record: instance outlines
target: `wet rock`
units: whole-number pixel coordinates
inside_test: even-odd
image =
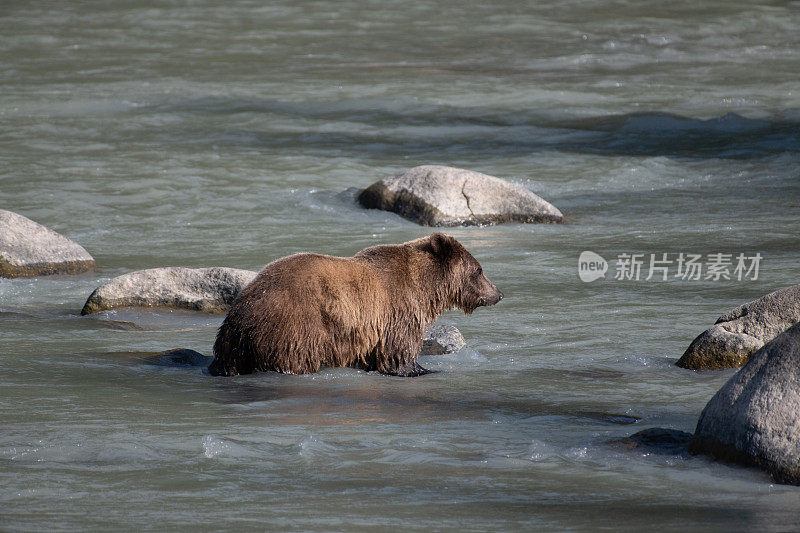
[[[796,324],[753,354],[748,363],[723,386],[708,403],[701,414],[689,451],[693,454],[708,454],[718,459],[760,468],[768,473],[776,482],[800,485],[800,392],[800,324]]]
[[[418,166],[397,175],[378,181],[360,193],[358,200],[364,207],[391,211],[422,225],[437,226],[486,225],[513,221],[522,222],[563,222],[563,215],[559,210],[529,190],[495,177],[473,171],[443,166]]]
[[[687,453],[687,449],[692,437],[691,433],[673,429],[663,428],[649,428],[636,433],[628,437],[611,441],[608,443],[630,449],[636,449],[643,452],[648,453],[671,455],[679,455]]]
[[[632,415],[616,413],[608,413],[596,411],[580,411],[579,415],[592,419],[614,424],[623,425],[633,424],[639,421],[640,418]]]
[[[0,277],[11,278],[24,277],[28,278],[56,274],[77,274],[95,268],[95,261],[85,249],[73,241],[54,231],[23,216],[10,211],[0,210]]]
[[[181,267],[167,267],[136,271],[111,279],[96,289],[89,297],[81,312],[82,315],[119,307],[163,307],[193,310],[214,313],[227,311],[233,301],[242,289],[254,279],[257,273],[252,271],[219,267],[193,269]]]
[[[455,326],[440,324],[432,324],[426,331],[423,340],[423,346],[421,351],[421,355],[440,355],[457,351],[465,346],[466,342],[460,331]]]
[[[156,358],[156,364],[164,366],[208,366],[213,361],[213,357],[206,356],[196,351],[188,349],[176,349],[160,353]]]
[[[92,318],[91,320],[101,328],[117,331],[143,331],[144,328],[133,322],[128,321],[116,320],[98,319]]]
[[[752,354],[778,335],[800,321],[800,285],[795,285],[774,292],[729,311],[718,318],[714,326],[700,334],[676,363],[680,367],[698,370],[705,369],[715,369],[739,367],[747,363]]]

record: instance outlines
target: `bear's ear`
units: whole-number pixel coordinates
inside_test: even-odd
[[[431,233],[430,240],[431,248],[434,256],[442,258],[447,258],[451,256],[455,247],[455,239],[440,232]]]

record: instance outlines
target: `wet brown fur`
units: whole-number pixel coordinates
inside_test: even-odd
[[[209,369],[211,375],[231,375],[265,371],[299,374],[317,372],[321,366],[347,366],[406,376],[427,373],[417,362],[425,328],[447,309],[459,308],[469,314],[481,305],[493,305],[502,298],[502,293],[483,275],[480,265],[458,241],[440,232],[430,236],[398,245],[380,245],[364,249],[349,259],[310,253],[301,253],[277,260],[267,265],[236,299],[219,330],[214,347],[214,360]]]

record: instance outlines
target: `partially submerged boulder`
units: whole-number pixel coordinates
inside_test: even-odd
[[[688,445],[692,438],[692,434],[687,432],[669,428],[661,428],[657,427],[643,430],[625,438],[609,441],[609,444],[620,446],[627,449],[640,451],[646,453],[677,455],[686,454]]]
[[[718,459],[760,468],[765,471],[778,483],[800,485],[800,324],[796,324],[753,354],[748,363],[723,386],[707,404],[700,417],[689,451],[694,454],[709,454]]]
[[[680,367],[698,370],[703,369],[715,369],[739,367],[747,363],[752,354],[778,335],[800,321],[800,284],[773,292],[729,311],[718,318],[714,326],[700,334],[676,363]]]
[[[440,324],[433,324],[427,328],[423,340],[423,346],[421,351],[421,355],[440,355],[457,351],[464,347],[466,343],[462,334],[455,326]]]
[[[184,309],[215,313],[227,311],[235,298],[243,288],[253,280],[258,273],[252,271],[221,267],[203,268],[165,267],[136,271],[113,278],[96,289],[89,297],[81,312],[84,315],[118,307],[162,307]]]
[[[0,210],[0,277],[11,278],[24,277],[26,278],[58,274],[77,274],[95,268],[95,262],[91,255],[81,246],[64,236],[19,214],[5,210]]]
[[[213,357],[206,356],[196,351],[189,349],[175,349],[159,353],[155,359],[155,364],[162,366],[180,366],[184,367],[191,366],[208,366],[213,361]]]
[[[418,166],[397,175],[380,180],[360,193],[358,200],[364,207],[392,211],[419,224],[433,226],[486,225],[513,221],[522,222],[545,222],[554,223],[563,221],[563,214],[555,207],[527,189],[492,176],[468,170],[442,166]]]

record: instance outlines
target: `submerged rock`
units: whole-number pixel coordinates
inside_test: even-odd
[[[206,356],[196,351],[189,349],[173,349],[160,354],[155,358],[155,363],[161,366],[207,366],[213,361],[213,357]]]
[[[739,367],[747,363],[752,354],[778,335],[800,321],[800,284],[773,292],[729,311],[717,319],[715,325],[700,334],[676,363],[680,367],[698,370],[703,369],[715,369]]]
[[[649,428],[636,433],[628,437],[611,441],[608,443],[631,449],[636,449],[647,453],[651,453],[673,455],[679,455],[687,453],[687,449],[692,437],[691,433],[673,429],[663,428]]]
[[[563,215],[559,210],[529,190],[495,177],[473,171],[443,166],[418,166],[397,175],[378,181],[360,193],[358,200],[364,207],[392,211],[408,219],[423,225],[435,226],[486,225],[513,221],[522,222],[563,222]]]
[[[433,324],[427,328],[423,340],[423,346],[421,351],[421,355],[440,355],[457,351],[465,346],[466,342],[460,331],[456,327],[449,325],[437,324]]]
[[[252,271],[219,267],[193,269],[181,267],[167,267],[137,271],[113,278],[96,289],[89,297],[81,312],[82,315],[119,307],[162,307],[184,309],[215,313],[226,311],[242,289],[254,279],[257,273]]]
[[[694,454],[708,454],[718,459],[760,468],[768,473],[776,482],[800,485],[800,324],[796,324],[753,354],[748,363],[723,386],[708,403],[701,414],[689,451]]]
[[[101,328],[119,331],[142,331],[146,329],[133,322],[129,321],[115,320],[91,318],[91,320]]]
[[[23,216],[10,211],[0,210],[0,276],[5,278],[30,277],[59,274],[77,274],[95,268],[95,261],[85,249],[73,241],[54,231]]]

